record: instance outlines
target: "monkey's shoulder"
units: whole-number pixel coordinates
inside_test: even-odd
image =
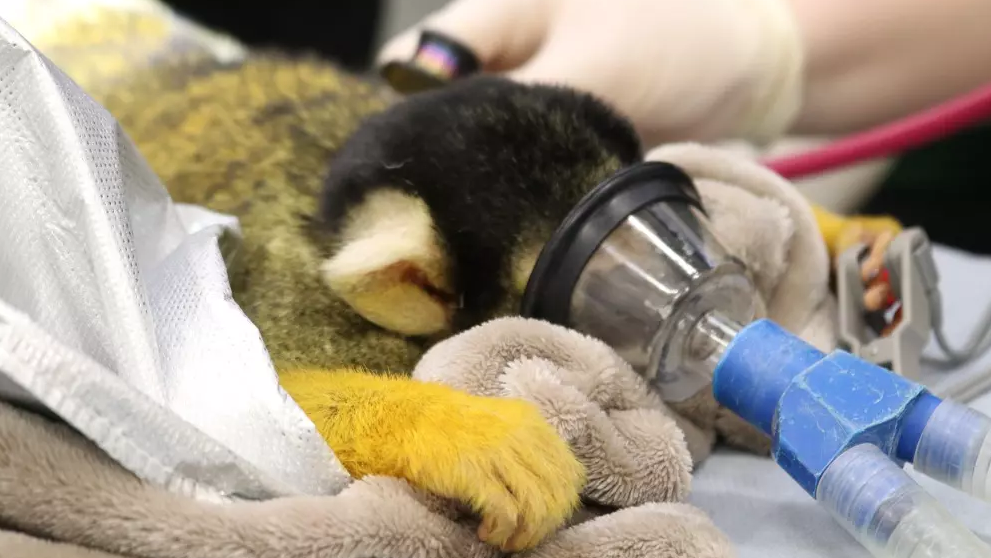
[[[331,62],[307,56],[290,56],[279,52],[257,51],[241,61],[227,62],[203,58],[181,59],[162,62],[102,95],[100,101],[113,114],[176,201],[197,204],[240,217],[245,227],[253,226],[257,206],[268,206],[274,202],[287,203],[295,210],[312,212],[328,162],[366,116],[380,111],[389,103],[382,90]]]

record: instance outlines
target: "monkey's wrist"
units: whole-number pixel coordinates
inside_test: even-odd
[[[435,454],[456,451],[459,445],[466,443],[459,435],[474,428],[466,424],[476,414],[473,410],[483,399],[444,385],[416,381],[406,378],[370,376],[362,379],[341,402],[332,430],[328,431],[328,441],[345,467],[353,476],[378,475],[394,476],[414,481]]]

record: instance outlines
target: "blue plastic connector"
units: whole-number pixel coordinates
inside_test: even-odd
[[[873,444],[894,461],[911,461],[924,429],[940,400],[920,385],[844,351],[833,351],[828,356],[769,320],[759,320],[743,328],[728,346],[714,373],[713,388],[716,400],[772,437],[772,458],[814,498],[821,477],[836,457],[851,447],[865,443]]]

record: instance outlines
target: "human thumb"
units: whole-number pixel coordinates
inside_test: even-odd
[[[547,31],[552,2],[548,0],[455,0],[389,40],[379,52],[376,63],[380,67],[389,62],[410,60],[416,52],[422,31],[427,30],[439,33],[459,43],[473,52],[478,60],[481,71],[490,72],[506,71],[523,63],[537,50]]]

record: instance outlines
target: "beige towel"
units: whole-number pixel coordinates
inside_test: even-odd
[[[258,502],[217,504],[191,500],[141,482],[67,427],[0,403],[0,525],[38,538],[29,538],[13,532],[0,532],[0,556],[99,558],[108,555],[83,548],[142,558],[231,558],[242,557],[317,558],[496,557],[498,552],[476,540],[477,521],[450,503],[414,491],[403,481],[386,478],[365,478],[334,497],[297,497]],[[574,411],[600,417],[599,408],[576,407],[577,397],[570,398],[548,393],[548,411],[559,401],[562,412],[553,422],[567,431],[570,424],[581,455],[600,460],[593,497],[621,506],[649,502],[590,520],[592,513],[580,513],[568,527],[525,556],[553,558],[584,557],[730,558],[733,554],[730,544],[702,512],[678,501],[687,493],[689,460],[679,430],[662,415],[643,408],[617,412],[594,432],[582,431],[583,416],[567,417]],[[587,358],[611,360],[618,373],[633,382],[615,391],[615,402],[653,399],[605,348],[570,331],[543,324],[531,324],[552,338],[549,346],[574,345]],[[471,333],[496,336],[478,347],[482,353],[496,351],[501,342],[498,332],[520,325],[511,320],[492,322]],[[445,348],[461,358],[460,348],[479,340],[470,334],[456,339]],[[625,468],[616,478],[618,490],[609,490],[612,467]],[[444,345],[431,359],[446,369],[452,369],[443,359]],[[521,381],[540,370],[523,366],[518,376]],[[577,371],[591,371],[587,363],[575,361]],[[69,542],[79,547],[44,542],[40,539]],[[619,438],[599,439],[603,432],[617,434]],[[610,374],[598,375],[608,389]],[[642,455],[651,455],[654,462],[641,461]],[[638,490],[638,479],[649,489]],[[627,452],[615,444],[630,445]]]

